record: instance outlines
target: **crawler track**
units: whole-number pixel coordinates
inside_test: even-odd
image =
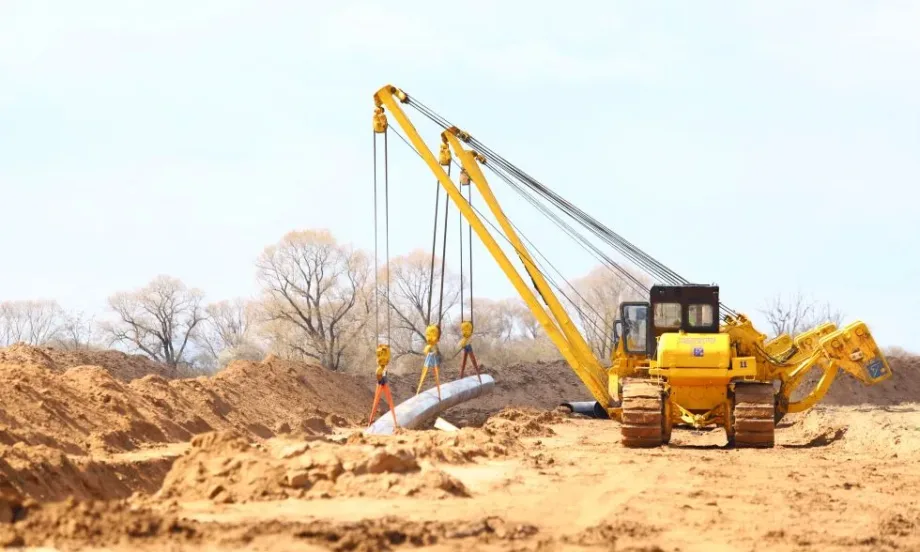
[[[638,380],[624,383],[622,394],[622,412],[621,441],[625,447],[656,447],[664,444],[664,400],[662,390],[657,384],[646,381]]]
[[[761,383],[742,383],[735,386],[735,402],[733,413],[735,433],[734,438],[734,444],[738,447],[773,447],[775,426],[774,415],[775,403],[773,385]]]

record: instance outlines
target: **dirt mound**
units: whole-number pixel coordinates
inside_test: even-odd
[[[61,503],[42,505],[20,501],[12,503],[15,522],[0,525],[0,546],[11,547],[28,547],[78,545],[109,546],[139,541],[178,542],[192,541],[201,536],[195,524],[181,521],[174,517],[164,516],[151,511],[134,509],[125,501],[98,502],[69,500]]]
[[[0,446],[0,489],[9,489],[19,495],[42,501],[58,501],[72,497],[80,499],[102,499],[125,498],[136,492],[152,493],[157,490],[171,466],[173,458],[166,455],[140,459],[99,458],[71,457],[58,450],[43,446],[31,446],[18,444],[12,447]]]
[[[347,446],[325,440],[280,442],[267,445],[251,444],[239,434],[224,432],[197,436],[186,455],[176,461],[158,494],[158,499],[211,500],[224,503],[234,503],[295,497],[312,499],[347,496],[374,497],[405,496],[432,498],[468,495],[462,483],[440,470],[422,467],[410,449],[393,445],[381,447],[353,443]]]
[[[892,376],[889,380],[873,386],[866,386],[852,377],[844,373],[838,374],[824,402],[828,404],[845,405],[871,404],[878,405],[894,405],[903,403],[920,402],[920,356],[905,355],[889,355],[888,359],[892,372]],[[810,382],[805,382],[802,386],[811,389]],[[813,377],[812,382],[816,381],[817,377]]]
[[[483,430],[494,435],[512,435],[518,437],[547,437],[555,435],[555,431],[549,425],[563,423],[570,417],[558,409],[550,410],[542,410],[531,408],[506,408],[490,418],[482,425]]]
[[[345,442],[349,445],[368,445],[379,448],[389,446],[398,450],[409,452],[415,459],[451,464],[457,464],[471,462],[478,458],[498,458],[506,456],[520,449],[520,443],[508,434],[495,434],[480,429],[464,428],[459,431],[450,433],[435,431],[420,431],[398,430],[394,436],[365,435],[357,432]]]
[[[659,528],[641,523],[626,521],[619,521],[612,523],[606,522],[588,528],[573,536],[566,536],[561,539],[564,544],[572,545],[609,548],[611,550],[621,550],[617,545],[617,541],[625,537],[632,538],[649,538],[661,532]],[[661,547],[652,546],[644,548],[647,552],[661,551]]]
[[[0,349],[0,365],[26,365],[35,366],[59,372],[78,366],[99,366],[117,379],[126,382],[151,374],[170,379],[178,376],[177,370],[141,355],[129,355],[122,352],[110,350],[63,350],[47,347],[36,347],[21,343]]]
[[[270,358],[262,362],[237,361],[214,377],[168,380],[158,375],[148,375],[127,383],[116,378],[105,368],[94,366],[78,366],[61,371],[45,352],[32,348],[13,347],[18,363],[0,364],[0,385],[6,390],[0,410],[0,444],[42,445],[75,455],[97,452],[109,453],[134,450],[149,444],[187,441],[197,434],[221,430],[233,430],[253,438],[268,438],[280,433],[324,434],[344,425],[363,423],[373,397],[364,382],[352,376],[331,372],[320,367]]]
[[[347,445],[368,445],[379,448],[387,447],[409,452],[416,459],[449,464],[458,464],[472,462],[479,458],[501,458],[530,449],[539,448],[539,444],[522,442],[522,437],[546,437],[556,434],[549,425],[562,423],[569,419],[568,415],[555,411],[542,411],[535,409],[517,409],[507,408],[489,418],[480,428],[465,427],[455,432],[398,429],[393,436],[367,435],[357,431],[346,440]]]
[[[784,431],[783,444],[787,446],[816,447],[829,447],[841,452],[868,453],[889,457],[910,456],[920,453],[920,433],[917,429],[920,425],[920,403],[895,405],[862,405],[857,407],[827,406],[821,405],[793,418],[788,430]]]

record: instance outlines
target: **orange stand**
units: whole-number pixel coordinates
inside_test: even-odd
[[[369,426],[373,423],[379,403],[381,394],[385,394],[394,423],[394,429],[398,427],[398,422],[395,413],[395,409],[390,389],[388,383],[386,369],[390,359],[390,353],[389,346],[382,344],[377,347],[376,355],[377,359],[377,368],[376,372],[377,384],[372,409],[369,420]]]

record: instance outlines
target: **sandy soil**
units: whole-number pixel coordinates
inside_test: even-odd
[[[125,382],[151,374],[166,378],[175,378],[177,374],[176,370],[140,355],[129,355],[119,351],[107,350],[76,350],[68,351],[45,347],[35,347],[23,344],[17,344],[10,347],[0,348],[0,365],[33,366],[56,372],[62,372],[69,368],[80,366],[97,366],[108,372],[112,377]]]
[[[22,519],[0,528],[0,541],[8,544],[76,548],[90,545],[114,550],[147,549],[163,546],[185,550],[287,550],[291,549],[376,550],[415,548],[426,550],[749,550],[910,550],[920,548],[920,404],[888,408],[824,407],[782,425],[775,450],[728,450],[719,432],[676,432],[673,447],[653,450],[627,450],[617,444],[618,430],[614,422],[571,418],[558,414],[506,411],[480,429],[467,428],[458,433],[412,432],[392,438],[320,438],[308,441],[277,438],[254,445],[229,433],[198,436],[171,468],[160,491],[117,502],[75,502],[32,504],[8,497],[6,518]]]
[[[127,452],[149,445],[186,442],[196,435],[213,431],[234,430],[250,438],[266,438],[289,433],[325,434],[337,427],[362,423],[370,409],[373,393],[367,381],[349,375],[333,373],[320,367],[268,358],[261,362],[240,361],[233,363],[216,376],[190,379],[168,379],[154,373],[125,383],[104,367],[81,365],[67,367],[33,361],[22,362],[21,358],[43,359],[45,351],[19,346],[13,349],[14,356],[0,351],[0,385],[4,390],[0,419],[0,444],[19,447],[30,445],[37,456],[58,452],[81,457],[94,452]]]
[[[723,432],[675,431],[671,446],[647,451],[622,448],[616,422],[574,417],[551,409],[570,393],[583,392],[572,373],[551,364],[492,372],[500,383],[495,393],[450,414],[471,424],[457,432],[411,431],[388,437],[362,435],[359,428],[369,408],[373,382],[281,360],[234,364],[218,377],[176,381],[150,375],[126,383],[100,367],[52,367],[0,358],[0,383],[7,389],[0,413],[0,546],[103,550],[535,550],[699,551],[708,550],[920,550],[920,398],[915,393],[920,364],[914,357],[892,359],[897,378],[869,392],[846,383],[827,402],[806,414],[786,417],[777,429],[777,447],[770,450],[725,449]],[[397,400],[409,397],[416,381],[397,381]],[[852,404],[858,391],[876,404]]]

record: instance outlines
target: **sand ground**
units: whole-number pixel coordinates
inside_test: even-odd
[[[669,551],[760,550],[920,550],[920,404],[886,408],[824,407],[782,424],[772,450],[726,450],[721,432],[677,431],[670,447],[650,450],[624,449],[618,442],[617,423],[520,411],[504,411],[489,436],[481,429],[462,431],[471,438],[453,444],[448,434],[426,431],[372,441],[338,444],[339,437],[305,441],[290,438],[270,440],[260,447],[261,461],[222,476],[207,466],[206,486],[198,490],[189,474],[201,472],[201,460],[239,457],[218,447],[178,445],[134,454],[133,461],[148,461],[158,454],[179,456],[161,492],[96,507],[73,503],[66,522],[48,520],[66,506],[37,506],[35,527],[23,526],[7,542],[68,549],[283,550],[301,549],[372,550],[411,548],[422,550],[662,550]],[[330,447],[338,454],[354,449],[364,458],[372,457],[377,449],[398,453],[413,448],[448,451],[442,458],[422,451],[402,457],[416,460],[417,469],[393,468],[357,476],[313,496],[311,492],[260,497],[262,489],[278,490],[277,478],[304,463],[297,446],[314,447],[312,463]],[[460,483],[463,492],[441,491],[443,484],[422,482],[413,493],[398,480],[437,471]],[[211,492],[221,483],[233,497]],[[453,457],[449,451],[465,451],[467,457]]]
[[[647,450],[623,448],[617,422],[571,416],[553,409],[561,399],[585,399],[572,373],[557,365],[518,366],[496,374],[497,392],[450,412],[449,419],[466,426],[456,433],[430,430],[369,437],[360,432],[374,388],[363,379],[276,359],[234,364],[217,377],[183,380],[143,374],[143,363],[106,354],[73,359],[20,346],[0,354],[0,381],[6,390],[0,409],[0,546],[55,550],[343,550],[606,550],[625,551],[820,550],[885,551],[920,550],[920,401],[916,392],[920,362],[914,357],[898,359],[892,381],[867,391],[844,381],[826,401],[808,413],[786,417],[777,429],[777,447],[763,450],[728,449],[722,431],[676,430],[670,446]],[[408,377],[393,389],[402,401],[410,382]]]

